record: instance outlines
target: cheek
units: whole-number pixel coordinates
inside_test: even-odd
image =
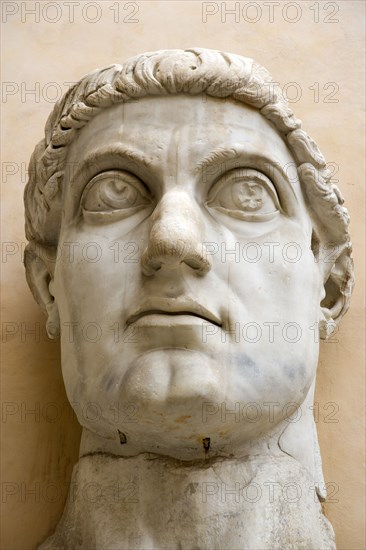
[[[67,242],[75,244],[71,254],[65,254],[66,246],[62,247],[55,275],[55,290],[60,315],[62,360],[65,383],[74,393],[79,391],[77,380],[81,376],[81,384],[85,392],[85,384],[92,385],[98,381],[104,387],[110,386],[109,380],[100,380],[103,365],[108,364],[116,349],[116,344],[120,347],[124,345],[125,313],[131,299],[136,293],[140,269],[138,261],[131,255],[136,250],[131,248],[121,249],[120,258],[108,241],[93,239],[85,240],[71,236]],[[83,380],[85,372],[93,373],[90,378]],[[78,400],[79,395],[72,395],[73,400]],[[126,337],[130,337],[129,332]]]
[[[118,319],[123,313],[124,305],[131,293],[131,289],[135,287],[139,280],[140,274],[140,261],[141,251],[138,241],[105,239],[92,234],[87,240],[82,234],[78,234],[77,239],[70,236],[69,241],[64,242],[60,250],[55,277],[57,293],[61,318],[71,321],[98,322],[113,321]],[[115,311],[119,317],[114,319]],[[69,247],[72,242],[72,251]]]
[[[320,286],[319,276],[313,263],[300,262],[296,264],[261,265],[258,263],[245,270],[245,277],[241,276],[242,284],[236,284],[232,308],[229,314],[229,325],[238,320],[243,333],[254,340],[257,332],[262,336],[261,343],[266,344],[263,340],[264,334],[269,344],[292,344],[291,353],[296,350],[292,349],[295,345],[299,353],[306,352],[306,347],[317,342],[316,338],[319,315],[319,308]],[[240,280],[238,275],[234,280]]]
[[[231,354],[233,367],[232,376],[234,393],[240,387],[241,381],[249,377],[253,382],[253,391],[259,397],[262,391],[266,394],[286,394],[288,399],[300,400],[306,392],[314,376],[318,358],[318,327],[320,296],[322,285],[321,277],[310,248],[304,236],[292,234],[291,239],[277,238],[273,237],[252,242],[250,247],[241,243],[237,246],[238,256],[227,255],[227,262],[217,262],[216,267],[224,286],[226,324],[223,338],[221,334],[217,347],[225,348],[225,353]],[[277,246],[269,246],[270,241]]]
[[[257,317],[263,320],[272,321],[271,317],[286,319],[288,322],[298,320],[302,322],[316,321],[318,317],[320,294],[322,286],[321,275],[313,256],[308,238],[296,224],[288,222],[281,230],[259,238],[248,241],[237,238],[222,246],[216,257],[215,269],[226,286],[226,291],[229,301],[229,309],[232,304],[236,314],[253,322]]]

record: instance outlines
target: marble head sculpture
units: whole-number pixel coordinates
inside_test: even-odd
[[[25,260],[28,284],[46,315],[49,338],[61,337],[62,367],[67,394],[83,428],[80,459],[73,472],[78,494],[69,500],[57,531],[41,548],[334,548],[333,532],[319,505],[326,495],[312,410],[319,338],[328,338],[349,306],[353,277],[347,212],[320,151],[301,126],[267,71],[253,60],[233,54],[196,48],[146,53],[84,76],[56,105],[47,122],[44,139],[37,145],[30,162],[30,176],[25,192],[27,246]],[[127,505],[111,490],[124,480],[134,484],[139,497]],[[91,480],[100,482],[97,499],[86,499],[81,488]],[[289,484],[297,487],[297,500],[282,492]],[[261,491],[257,501],[247,494],[254,486]]]

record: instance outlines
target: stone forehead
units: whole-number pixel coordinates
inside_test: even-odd
[[[182,140],[190,140],[193,136],[197,145],[193,149],[189,147],[185,152],[196,153],[200,147],[209,146],[222,150],[226,149],[229,143],[250,148],[250,142],[260,144],[262,140],[271,141],[276,147],[270,152],[275,155],[278,149],[291,157],[288,146],[283,138],[272,125],[257,109],[235,101],[230,98],[225,100],[208,96],[203,101],[200,95],[177,94],[166,96],[148,96],[139,99],[114,105],[101,111],[81,129],[70,144],[66,164],[76,155],[80,160],[80,152],[74,153],[74,145],[81,144],[89,146],[91,151],[96,152],[108,142],[117,142],[121,139],[125,144],[137,145],[139,149],[144,150],[149,142],[153,145],[161,144],[166,141],[168,135],[175,139],[180,135]],[[95,132],[99,134],[95,141]]]

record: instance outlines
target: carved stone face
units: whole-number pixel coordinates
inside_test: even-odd
[[[103,110],[84,127],[70,147],[67,163],[64,209],[53,289],[60,313],[63,372],[68,396],[82,425],[103,436],[115,438],[120,430],[143,451],[162,452],[180,457],[182,449],[202,452],[202,439],[210,436],[212,453],[237,449],[249,440],[270,431],[282,418],[287,404],[302,404],[315,374],[319,346],[315,338],[322,288],[322,277],[310,248],[312,229],[292,157],[278,133],[256,109],[228,100],[177,95],[142,99]],[[240,413],[223,415],[226,408]]]

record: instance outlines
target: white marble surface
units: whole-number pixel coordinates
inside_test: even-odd
[[[135,458],[119,459],[101,454],[82,458],[74,470],[67,506],[56,533],[41,546],[40,550],[78,549],[172,550],[209,549],[238,550],[244,548],[254,550],[335,550],[333,529],[323,514],[312,484],[311,476],[298,462],[285,455],[265,455],[242,459],[184,462],[155,455],[142,454]]]

